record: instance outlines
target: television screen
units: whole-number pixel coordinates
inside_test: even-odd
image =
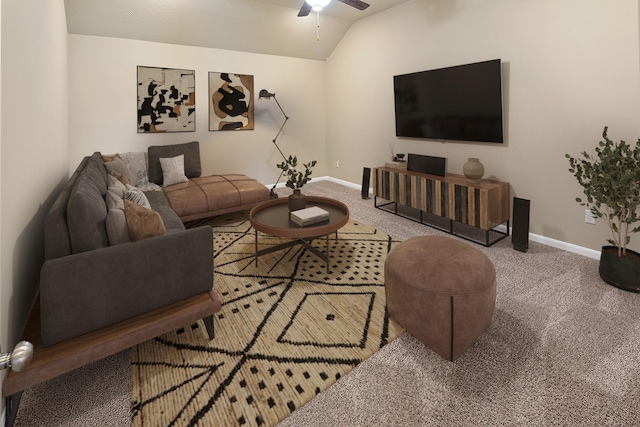
[[[408,137],[449,140],[503,143],[502,89],[501,80],[501,60],[497,59],[482,62],[394,76],[396,135],[400,137]]]

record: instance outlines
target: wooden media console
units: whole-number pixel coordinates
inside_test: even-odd
[[[373,169],[374,205],[376,207],[475,242],[490,246],[509,235],[510,203],[510,190],[509,183],[484,179],[477,183],[472,183],[462,175],[448,174],[444,177],[419,173],[398,168],[378,167]],[[506,232],[495,228],[506,223]],[[387,201],[381,204],[377,203],[379,198]]]

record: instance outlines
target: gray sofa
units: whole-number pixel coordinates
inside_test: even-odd
[[[163,191],[149,191],[145,192],[152,209],[159,213],[166,228],[165,234],[140,240],[111,245],[107,231],[107,207],[105,199],[109,183],[108,173],[100,152],[95,152],[92,156],[84,158],[55,201],[45,218],[45,261],[41,269],[40,293],[41,336],[43,347],[51,346],[145,314],[207,292],[211,298],[210,311],[204,320],[211,338],[213,338],[213,314],[221,308],[220,299],[213,290],[213,238],[210,226],[187,229],[171,207]]]

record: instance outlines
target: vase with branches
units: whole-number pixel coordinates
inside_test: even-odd
[[[288,200],[288,206],[290,211],[293,211],[305,208],[306,204],[306,197],[301,193],[301,189],[305,184],[311,180],[312,168],[316,165],[317,161],[316,160],[303,164],[304,171],[297,169],[298,165],[297,157],[290,155],[288,159],[286,159],[277,166],[287,178],[286,185],[289,188],[293,189],[293,194],[289,195]]]

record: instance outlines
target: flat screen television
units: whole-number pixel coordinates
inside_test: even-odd
[[[396,135],[400,137],[425,138],[429,139],[503,143],[503,122],[501,64],[500,59],[394,76],[395,111]]]

